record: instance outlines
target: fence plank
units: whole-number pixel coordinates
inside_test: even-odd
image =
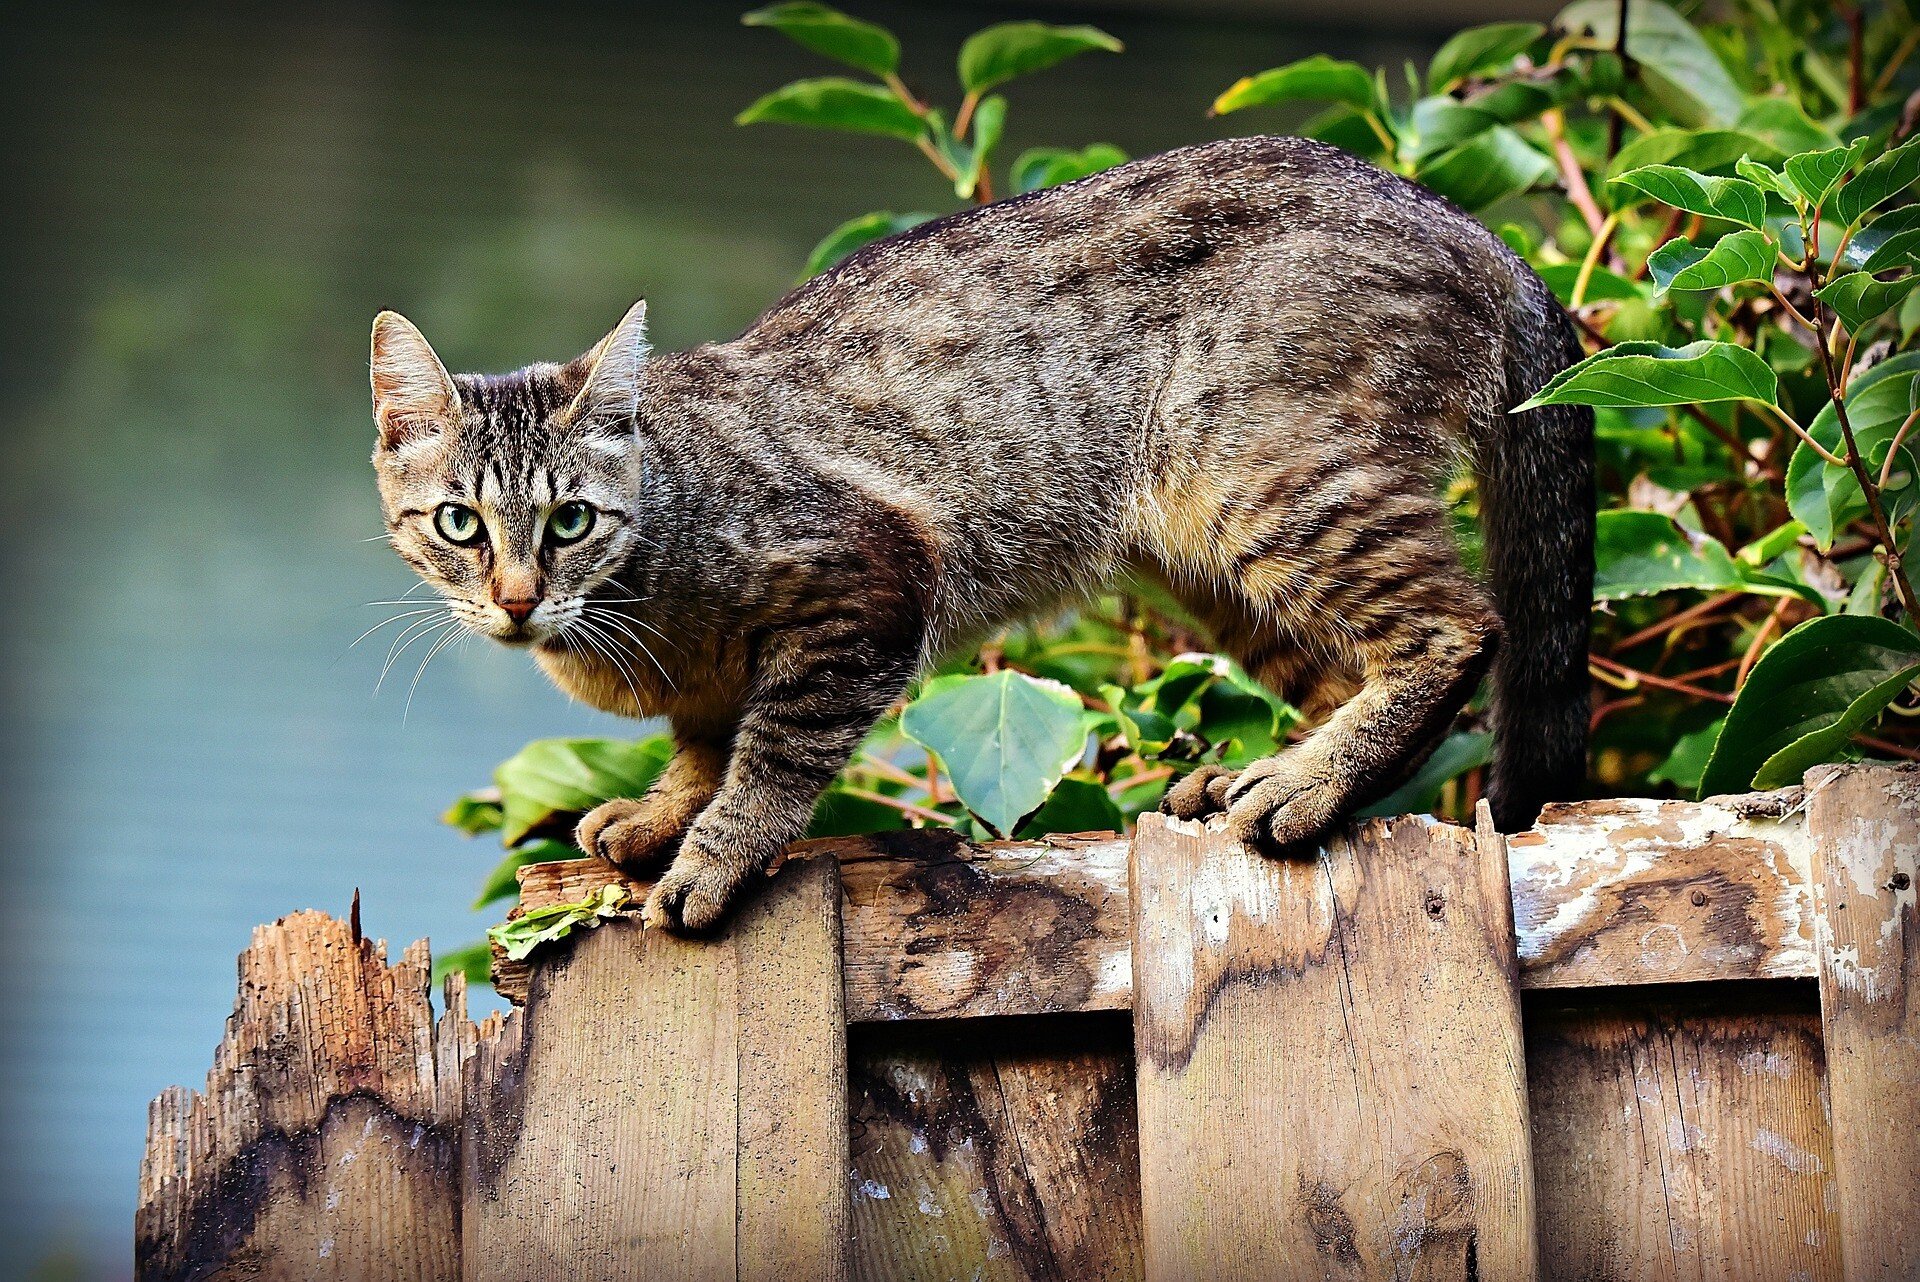
[[[1806,778],[1822,932],[1818,951],[1836,1177],[1842,1221],[1842,1255],[1849,1280],[1920,1277],[1920,1123],[1915,1120],[1913,1097],[1920,1084],[1920,992],[1913,986],[1920,971],[1920,922],[1916,922],[1916,881],[1920,879],[1920,773],[1913,768],[1854,767],[1823,767]]]
[[[1832,1156],[1821,1100],[1824,1067],[1811,985],[1768,986],[1753,994],[1725,987],[1621,1003],[1611,996],[1605,1005],[1572,993],[1530,1002],[1526,1015],[1533,1144],[1544,1276],[1552,1282],[1691,1282],[1698,1279],[1801,1279],[1805,1282],[1839,1282],[1837,1218],[1828,1203]]]
[[[454,1282],[460,1275],[459,1186],[460,1064],[473,1048],[476,1031],[466,1018],[464,988],[457,979],[448,984],[448,1012],[436,1029],[429,998],[430,959],[423,941],[387,967],[384,946],[361,938],[356,924],[302,911],[256,931],[239,961],[240,993],[203,1093],[169,1089],[152,1106],[136,1228],[136,1275],[143,1280],[227,1278]]]
[[[1135,1031],[1147,1279],[1151,1281],[1349,1277],[1527,1279],[1534,1275],[1534,1220],[1517,984],[1504,849],[1496,839],[1414,819],[1368,822],[1312,859],[1266,860],[1197,824],[1148,817],[1138,827],[1133,860]]]
[[[840,1001],[838,894],[832,861],[792,859],[719,940],[689,941],[615,920],[536,967],[527,1005],[471,1064],[466,1150],[465,1245],[469,1279],[622,1279],[640,1275],[732,1282],[737,1278],[842,1279],[846,1231],[845,1040]]]
[[[977,1033],[923,1023],[863,1032],[853,1044],[855,1276],[863,1282],[932,1282],[952,1278],[994,1282],[1131,1282],[1140,1276],[1139,1177],[1128,1026],[1119,1016],[1003,1021]]]

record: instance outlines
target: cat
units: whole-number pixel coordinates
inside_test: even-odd
[[[524,648],[563,690],[601,710],[669,719],[677,752],[645,798],[604,803],[579,824],[579,845],[633,871],[666,867],[643,908],[649,924],[694,934],[715,928],[753,875],[805,830],[819,793],[930,661],[1011,622],[1083,596],[1125,568],[1161,581],[1250,673],[1285,697],[1338,701],[1338,709],[1298,745],[1237,772],[1203,766],[1170,788],[1162,808],[1185,819],[1219,813],[1237,838],[1272,852],[1300,846],[1403,779],[1428,753],[1492,666],[1497,747],[1488,795],[1503,830],[1529,825],[1544,800],[1575,796],[1584,782],[1594,515],[1591,411],[1572,406],[1507,413],[1581,354],[1570,322],[1544,283],[1486,228],[1437,196],[1333,148],[1296,138],[1245,137],[1186,148],[931,222],[870,245],[786,295],[737,339],[666,356],[650,352],[642,301],[585,357],[502,375],[450,375],[418,329],[391,311],[375,320],[372,361],[378,483],[392,544],[469,630]],[[1441,488],[1465,464],[1479,476],[1488,588],[1463,569]]]

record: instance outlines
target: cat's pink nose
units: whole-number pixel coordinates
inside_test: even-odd
[[[536,600],[526,599],[524,600],[497,600],[496,604],[517,624],[523,624],[540,603]]]

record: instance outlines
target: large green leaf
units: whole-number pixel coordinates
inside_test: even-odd
[[[1240,79],[1213,102],[1212,113],[1219,115],[1251,107],[1291,101],[1323,101],[1344,103],[1363,111],[1377,111],[1379,104],[1376,78],[1357,63],[1336,60],[1320,54],[1303,60]]]
[[[1743,179],[1708,176],[1680,166],[1659,164],[1643,166],[1611,178],[1610,184],[1635,190],[1671,206],[1702,215],[1736,222],[1755,229],[1764,226],[1767,205],[1765,193],[1760,187]]]
[[[471,985],[491,984],[491,947],[484,939],[440,954],[434,958],[430,981],[438,986],[448,974],[456,972],[463,974]]]
[[[1725,723],[1724,716],[1700,730],[1678,739],[1665,761],[1648,773],[1649,782],[1670,784],[1682,791],[1690,793],[1697,791],[1712,752]]]
[[[925,128],[924,121],[887,89],[839,77],[827,77],[794,82],[764,96],[736,117],[736,124],[778,123],[888,136],[914,141]]]
[[[1492,756],[1492,736],[1482,732],[1456,732],[1446,737],[1410,779],[1389,795],[1365,807],[1358,812],[1361,816],[1386,816],[1429,813],[1436,807],[1445,784],[1472,769],[1486,764]]]
[[[1064,778],[1057,784],[1043,805],[1022,824],[1015,835],[1021,838],[1034,838],[1053,833],[1074,833],[1104,831],[1120,832],[1125,826],[1125,816],[1105,787],[1096,781],[1077,778]]]
[[[1423,98],[1414,104],[1409,114],[1414,159],[1421,162],[1464,144],[1503,122],[1500,116],[1444,95]]]
[[[1058,26],[1032,21],[1018,21],[998,24],[973,34],[962,46],[958,62],[960,81],[969,94],[980,94],[1015,77],[1044,70],[1081,53],[1098,50],[1118,53],[1124,48],[1120,41],[1093,26]]]
[[[1760,137],[1737,130],[1699,130],[1662,128],[1643,135],[1626,144],[1608,165],[1606,175],[1609,179],[1636,169],[1657,164],[1676,165],[1704,173],[1733,172],[1743,157],[1753,162],[1777,160],[1784,154]]]
[[[959,675],[936,678],[902,711],[901,731],[941,759],[960,802],[998,833],[1010,833],[1022,817],[1038,807],[1085,749],[1086,731],[1080,700],[1063,684],[1039,680],[1008,669],[988,675]]]
[[[1863,140],[1852,144],[1789,156],[1783,164],[1785,176],[1799,195],[1811,206],[1820,206],[1825,202],[1851,168],[1863,146]]]
[[[1920,205],[1908,205],[1880,215],[1852,237],[1843,256],[1843,265],[1876,274],[1902,267],[1920,267]]]
[[[510,847],[518,844],[537,829],[546,829],[577,816],[612,798],[642,796],[672,756],[671,741],[663,736],[640,741],[596,739],[550,739],[534,741],[496,769],[495,780],[501,793],[503,817],[502,842]]]
[[[1683,123],[1696,126],[1710,123],[1729,124],[1740,115],[1745,99],[1729,72],[1690,21],[1659,0],[1634,0],[1629,7],[1626,48],[1648,86]],[[1579,0],[1562,11],[1555,25],[1567,31],[1589,30],[1601,43],[1612,44],[1617,36],[1621,6],[1617,0]]]
[[[1913,139],[1869,162],[1840,191],[1833,201],[1832,214],[1842,225],[1851,225],[1873,209],[1911,187],[1920,177],[1920,139]]]
[[[518,895],[518,870],[531,864],[581,858],[583,853],[571,843],[551,840],[536,840],[511,851],[490,873],[472,907],[476,911],[498,900]]]
[[[1726,589],[1741,584],[1740,571],[1724,546],[1711,537],[1682,529],[1670,518],[1660,513],[1634,510],[1616,510],[1599,512],[1596,525],[1596,565],[1594,595],[1597,600],[1614,600],[1680,589]]]
[[[1892,281],[1880,281],[1868,272],[1858,271],[1837,277],[1816,292],[1815,297],[1827,305],[1852,333],[1856,333],[1875,320],[1898,307],[1920,280],[1920,276],[1909,274]]]
[[[1428,93],[1441,93],[1460,81],[1483,71],[1503,67],[1546,32],[1542,24],[1527,22],[1501,22],[1473,27],[1459,32],[1446,41],[1431,62],[1426,76]]]
[[[1550,404],[1584,404],[1613,408],[1697,404],[1746,399],[1773,402],[1777,391],[1777,375],[1754,351],[1731,344],[1704,340],[1677,349],[1650,342],[1621,343],[1585,359],[1556,376],[1527,402],[1515,408],[1515,413]]]
[[[897,214],[891,211],[879,211],[854,218],[836,228],[820,241],[809,255],[804,275],[810,277],[826,270],[865,245],[928,221],[935,216],[928,213]]]
[[[1672,290],[1715,290],[1741,282],[1771,280],[1777,255],[1774,245],[1763,231],[1749,230],[1726,235],[1711,245],[1695,246],[1689,239],[1677,239],[1664,244],[1648,258],[1648,267],[1660,294]]]
[[[1852,379],[1847,392],[1848,418],[1869,471],[1879,470],[1898,428],[1911,412],[1916,380],[1920,375],[1920,352],[1902,352],[1878,364]],[[1802,442],[1789,460],[1786,493],[1791,513],[1804,524],[1822,551],[1831,547],[1838,532],[1868,509],[1851,468],[1829,464]],[[1836,411],[1830,402],[1822,409],[1808,429],[1810,435],[1832,454],[1843,455],[1844,442]]]
[[[826,5],[804,0],[791,0],[750,12],[741,19],[744,25],[766,27],[779,31],[796,42],[824,56],[879,76],[891,74],[898,70],[900,51],[898,40],[887,29],[849,16]]]
[[[1759,136],[1778,149],[1783,155],[1838,146],[1840,141],[1832,132],[1809,117],[1798,103],[1789,98],[1769,96],[1750,100],[1735,123],[1738,129]]]
[[[1014,192],[1021,193],[1068,182],[1126,163],[1128,158],[1125,152],[1110,144],[1096,143],[1079,150],[1052,148],[1031,149],[1018,156],[1012,166],[1011,179]]]
[[[1512,129],[1503,125],[1488,129],[1463,146],[1454,149],[1423,165],[1416,175],[1423,184],[1469,211],[1479,211],[1507,196],[1519,194],[1546,180],[1554,171],[1553,162]]]
[[[1701,796],[1780,786],[1798,780],[1808,767],[1842,756],[1853,733],[1869,724],[1920,671],[1920,636],[1886,619],[1835,614],[1803,623],[1777,642],[1754,667],[1730,712],[1698,788]]]
[[[907,816],[897,808],[850,791],[843,782],[836,780],[817,800],[807,832],[809,838],[846,836],[901,829],[910,826]]]

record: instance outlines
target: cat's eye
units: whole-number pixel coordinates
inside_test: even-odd
[[[480,541],[484,535],[484,526],[477,512],[470,507],[455,503],[443,503],[435,512],[435,524],[439,533],[451,543],[460,546],[470,546]]]
[[[569,544],[584,538],[593,528],[595,517],[594,509],[584,502],[570,501],[554,507],[548,521],[548,536],[554,544]]]

